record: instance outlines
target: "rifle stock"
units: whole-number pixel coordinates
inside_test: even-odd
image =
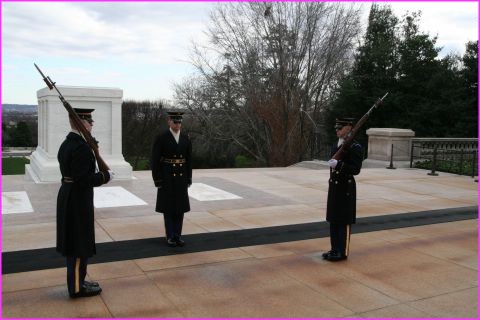
[[[374,104],[367,112],[355,125],[345,138],[343,143],[341,147],[332,157],[332,159],[339,160],[343,159],[344,155],[353,142],[353,140],[361,127],[363,126],[369,117],[372,111],[383,103],[383,99],[388,95],[388,91],[383,97],[378,99]]]
[[[95,155],[98,167],[100,171],[107,171],[111,169],[109,167],[100,155],[98,145],[98,143],[88,130],[86,128],[77,113],[73,109],[69,102],[66,100],[58,89],[55,84],[50,78],[45,76],[38,66],[34,63],[35,67],[39,72],[50,90],[55,89],[59,95],[59,98],[67,111],[75,126],[78,129],[85,139],[87,143],[92,149]]]

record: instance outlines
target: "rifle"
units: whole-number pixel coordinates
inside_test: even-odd
[[[383,99],[388,95],[388,91],[383,97],[378,99],[374,104],[367,112],[355,125],[345,138],[343,143],[340,149],[333,155],[332,159],[339,160],[341,160],[349,147],[350,147],[356,134],[357,134],[359,130],[365,123],[369,117],[371,112],[376,108],[383,103]]]
[[[96,160],[98,165],[99,171],[106,171],[110,170],[110,169],[104,160],[100,157],[98,146],[98,142],[85,127],[78,115],[73,109],[69,102],[65,99],[58,89],[55,84],[50,78],[45,76],[38,66],[34,63],[35,67],[39,72],[50,90],[55,89],[59,95],[61,101],[67,111],[75,126],[78,129],[85,139],[87,143],[92,149],[95,155]]]

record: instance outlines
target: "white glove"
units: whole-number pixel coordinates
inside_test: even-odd
[[[329,166],[333,169],[336,168],[337,164],[338,164],[338,160],[334,159],[330,159],[328,162]]]
[[[108,172],[110,176],[110,181],[114,180],[115,174],[112,170],[108,170]]]

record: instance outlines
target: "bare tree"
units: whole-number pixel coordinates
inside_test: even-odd
[[[208,32],[210,42],[208,47],[195,44],[192,51],[192,62],[198,71],[198,76],[176,86],[176,98],[181,106],[189,108],[203,126],[201,126],[213,143],[221,141],[236,145],[241,152],[255,159],[259,165],[288,165],[301,160],[308,147],[312,123],[305,119],[305,112],[310,112],[313,118],[318,122],[340,78],[350,66],[355,42],[360,32],[359,11],[355,6],[336,3],[317,2],[305,3],[280,2],[276,3],[220,3],[212,12]]]
[[[122,146],[123,152],[128,161],[129,161],[135,170],[138,166],[140,161],[149,159],[151,154],[151,148],[154,138],[160,131],[166,127],[164,109],[166,106],[164,101],[139,101],[125,100],[122,105],[122,129],[123,133]]]

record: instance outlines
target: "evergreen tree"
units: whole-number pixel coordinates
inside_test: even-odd
[[[32,140],[32,136],[30,128],[26,122],[22,121],[20,121],[12,131],[11,134],[11,145],[14,147],[29,147],[33,146]]]
[[[438,136],[442,122],[439,116],[441,111],[444,107],[442,99],[437,95],[443,86],[441,80],[445,70],[442,70],[447,64],[442,65],[441,61],[437,59],[440,48],[435,47],[436,37],[432,38],[427,34],[420,32],[418,22],[421,13],[413,13],[406,16],[403,21],[402,32],[402,38],[399,44],[399,51],[400,55],[398,89],[401,94],[400,100],[401,106],[401,111],[398,118],[397,126],[401,128],[410,128],[414,130],[417,136]]]
[[[391,92],[395,90],[398,65],[398,40],[396,35],[398,28],[398,19],[392,12],[390,6],[386,5],[383,6],[373,3],[369,15],[368,25],[363,44],[358,48],[353,69],[342,81],[339,87],[337,99],[333,105],[327,122],[333,126],[335,117],[351,116],[359,120],[378,98],[383,96],[386,92],[390,92],[388,99],[388,110],[379,109],[375,112],[375,116],[370,119],[367,125],[371,127],[380,126],[389,122],[392,117],[395,104],[394,99],[396,95]],[[357,138],[365,144],[367,138],[365,134],[361,133]],[[331,138],[333,139],[335,133],[331,130]]]
[[[352,116],[358,119],[372,106],[376,99],[388,91],[390,93],[385,102],[385,106],[375,110],[365,127],[387,127],[411,129],[415,132],[417,137],[461,137],[477,135],[478,49],[478,42],[467,44],[467,51],[462,60],[454,55],[448,55],[441,60],[438,55],[441,49],[436,46],[437,37],[432,37],[420,30],[420,12],[407,14],[400,23],[392,13],[389,6],[381,6],[373,4],[370,12],[369,23],[362,46],[358,49],[353,69],[340,84],[336,101],[332,105],[329,123],[333,123],[334,116]],[[367,139],[363,129],[359,135],[359,140],[365,143]],[[463,68],[459,65],[463,62]]]
[[[457,137],[476,136],[477,108],[476,69],[477,71],[476,46],[472,46],[474,50],[466,52],[464,59],[464,67],[461,71],[459,67],[460,58],[454,55],[447,55],[444,59],[439,59],[438,54],[441,49],[435,46],[437,37],[432,38],[428,35],[419,31],[419,13],[407,15],[404,21],[402,39],[399,50],[400,54],[400,68],[399,89],[402,93],[401,101],[404,112],[400,118],[399,126],[403,128],[411,127],[419,137]]]
[[[10,132],[9,128],[8,128],[6,123],[2,122],[2,146],[5,147],[9,147],[10,145]]]
[[[473,42],[468,42],[466,45],[466,51],[462,59],[463,67],[460,73],[460,78],[462,85],[461,97],[459,99],[461,102],[456,112],[460,116],[462,120],[455,123],[456,132],[461,136],[468,137],[478,137],[478,56],[478,40]]]
[[[151,149],[154,140],[157,134],[167,127],[167,123],[163,115],[165,106],[164,101],[141,101],[125,100],[122,104],[122,131],[124,132],[122,142],[122,147],[123,153],[134,169],[138,169],[141,162],[150,159],[151,155]]]

